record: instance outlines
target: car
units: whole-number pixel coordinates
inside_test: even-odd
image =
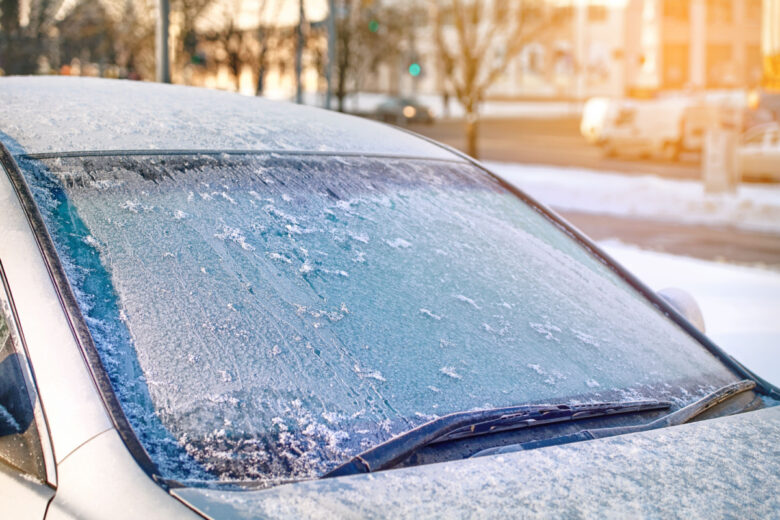
[[[737,151],[737,158],[739,165],[740,174],[743,179],[751,179],[773,181],[780,181],[780,124],[773,122],[762,124],[750,129],[744,134],[741,145]]]
[[[431,109],[424,105],[414,98],[404,97],[391,97],[378,105],[374,112],[374,117],[382,121],[398,124],[420,123],[425,124],[433,124],[434,118]]]
[[[686,138],[690,133],[686,128],[685,117],[689,112],[689,102],[684,98],[664,98],[649,100],[624,100],[613,102],[606,111],[599,136],[599,143],[606,156],[627,155],[636,155],[644,157],[660,157],[666,160],[676,160],[682,151],[689,148]]]
[[[654,293],[562,218],[461,153],[395,127],[319,109],[182,86],[81,78],[0,78],[0,456],[0,517],[62,519],[127,518],[648,517],[772,517],[779,509],[780,392],[724,352],[670,303],[681,298]]]

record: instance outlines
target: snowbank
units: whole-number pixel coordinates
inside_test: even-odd
[[[582,212],[716,226],[731,226],[743,229],[776,233],[780,234],[780,186],[771,185],[740,186],[735,194],[705,194],[702,182],[664,179],[650,175],[636,177],[613,173],[598,173],[592,170],[490,162],[486,162],[487,166],[499,175],[543,203],[557,210]]]

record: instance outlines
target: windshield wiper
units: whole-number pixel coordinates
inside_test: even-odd
[[[691,421],[714,407],[756,387],[756,382],[749,380],[742,380],[725,386],[685,407],[646,424],[640,425],[583,430],[573,434],[501,447],[485,449],[471,456],[477,457],[528,450],[544,447],[596,439],[684,424]]]
[[[393,467],[424,446],[449,440],[567,421],[574,421],[596,417],[668,409],[672,404],[668,402],[649,400],[645,401],[599,403],[576,405],[559,404],[547,405],[527,405],[485,410],[458,412],[435,419],[388,440],[357,455],[321,477],[326,478],[384,470]]]

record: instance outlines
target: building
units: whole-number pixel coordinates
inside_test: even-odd
[[[780,0],[763,0],[763,7],[762,48],[763,61],[764,87],[771,91],[780,92]]]
[[[775,58],[765,58],[763,68],[780,74],[780,0],[747,0],[539,0],[545,9],[565,13],[556,17],[557,23],[536,40],[526,45],[489,90],[489,97],[501,99],[528,98],[559,98],[582,99],[594,96],[619,96],[691,88],[750,88],[760,84],[762,77],[762,19],[764,19],[764,45]],[[393,87],[387,90],[433,94],[442,92],[444,83],[431,28],[422,27],[415,36],[415,48],[409,52],[419,60],[424,74],[415,78],[385,73],[384,77],[395,77]],[[372,88],[383,91],[381,81],[372,81]],[[398,64],[401,71],[409,64]]]
[[[640,67],[637,75],[630,79],[629,89],[645,90],[693,88],[749,88],[759,84],[762,76],[761,53],[762,0],[643,0],[641,9],[630,9],[629,16],[639,16],[641,30],[635,37],[641,41],[638,46],[633,42],[627,42],[629,47],[640,49]]]
[[[742,88],[758,87],[764,77],[780,90],[780,0],[526,0],[512,4],[515,9],[534,5],[550,21],[548,28],[523,47],[488,90],[489,99],[584,99],[595,96],[646,95],[660,90]],[[432,15],[426,13],[429,3],[424,0],[376,0],[368,5],[379,13],[381,8],[394,7],[407,14],[403,38],[393,39],[393,56],[366,65],[355,87],[360,90],[394,95],[423,94],[443,94],[447,78],[436,48]],[[256,81],[254,67],[244,66],[238,79],[233,77],[212,46],[204,45],[214,67],[203,70],[189,81],[194,83],[253,92]],[[291,46],[278,45],[268,73],[266,94],[289,96],[294,89]],[[326,44],[324,32],[310,33],[310,47],[318,51],[306,53],[304,71],[306,90],[324,90],[324,82],[317,60],[324,58]],[[247,4],[242,19],[247,32],[258,24],[255,4]],[[492,53],[501,54],[507,45],[499,43]],[[321,21],[327,14],[319,10],[312,19]],[[378,27],[385,28],[389,20],[377,19]],[[381,28],[376,37],[383,37]]]

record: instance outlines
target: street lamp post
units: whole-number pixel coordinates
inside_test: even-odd
[[[335,0],[329,0],[329,10],[327,30],[328,32],[328,56],[326,70],[327,89],[326,93],[325,106],[326,109],[331,109],[332,101],[332,94],[333,90],[332,85],[332,80],[335,57],[336,36],[335,33],[336,29],[335,18]]]
[[[169,48],[168,42],[169,36],[169,0],[158,0],[158,6],[159,10],[156,27],[156,81],[164,83],[170,83]]]
[[[302,57],[304,42],[304,31],[303,33],[305,17],[303,0],[299,0],[299,19],[297,29],[297,40],[295,65],[296,81],[296,103],[303,104],[302,66]]]

